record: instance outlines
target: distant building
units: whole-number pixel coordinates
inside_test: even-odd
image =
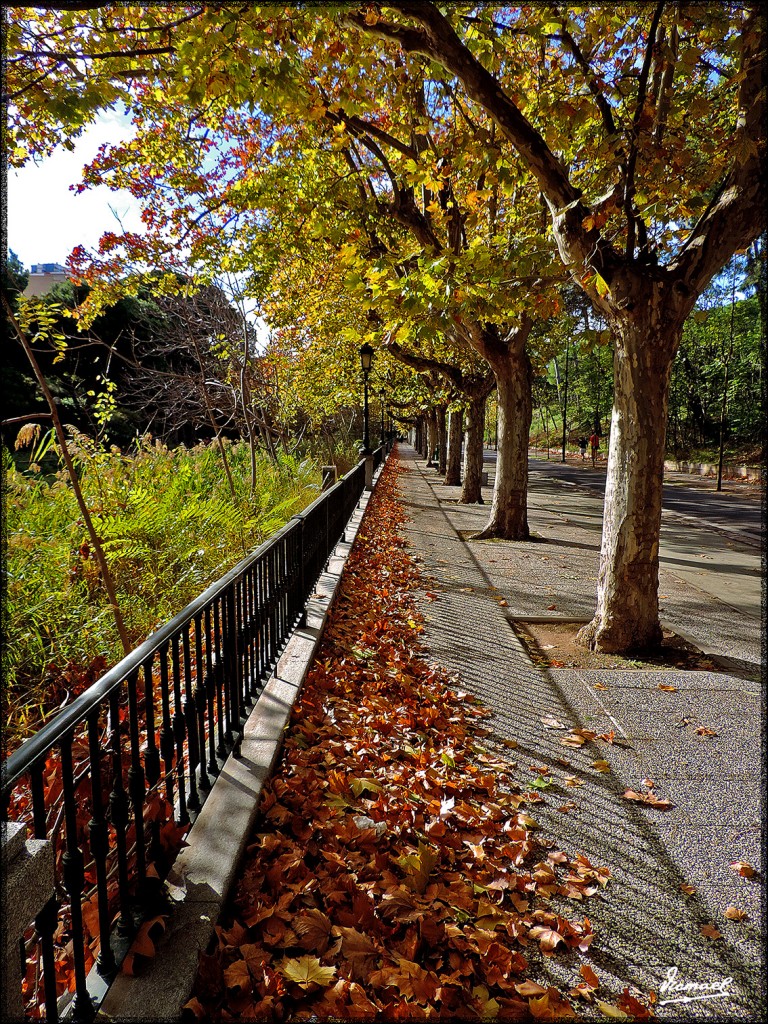
[[[30,297],[46,294],[56,283],[68,280],[68,275],[66,269],[58,263],[45,263],[32,265],[28,284],[24,291],[24,295]]]

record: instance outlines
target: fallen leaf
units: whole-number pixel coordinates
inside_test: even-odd
[[[605,684],[598,682],[594,684],[593,683],[593,688],[597,690],[606,690],[609,688]]]
[[[571,733],[560,740],[561,744],[566,746],[578,748],[582,746],[587,742],[585,737],[572,733]]]
[[[563,935],[556,930],[545,926],[535,926],[528,931],[531,938],[539,940],[541,949],[545,953],[552,952],[558,944],[565,941]]]
[[[744,910],[731,905],[727,907],[724,913],[725,918],[735,921],[742,921],[747,917],[747,913]]]
[[[653,792],[637,792],[628,789],[622,794],[623,798],[631,801],[640,802],[658,809],[671,809],[674,805],[670,800],[657,797]]]
[[[723,937],[714,925],[708,923],[700,926],[700,930],[701,934],[713,940],[717,940]]]
[[[600,773],[606,773],[610,772],[610,766],[608,762],[604,760],[597,760],[592,763],[592,767]]]
[[[296,934],[300,936],[300,945],[307,950],[322,954],[328,949],[331,926],[331,920],[321,910],[313,909],[302,915],[293,922],[292,926]]]
[[[704,726],[701,726],[696,729],[696,734],[704,736],[718,736],[717,732],[714,730]]]
[[[592,989],[597,989],[600,983],[598,978],[593,969],[588,964],[583,964],[580,968],[580,973],[582,977]]]
[[[645,1004],[631,994],[628,988],[625,987],[617,1002],[620,1009],[625,1010],[635,1021],[641,1021],[654,1019],[655,1017],[652,1007],[656,1000],[656,996],[654,992],[649,993],[649,1005]]]
[[[296,959],[285,959],[278,965],[278,969],[283,976],[305,989],[315,984],[324,987],[330,985],[336,974],[336,968],[322,966],[318,958],[306,955]]]
[[[244,960],[239,959],[234,961],[231,965],[224,970],[224,982],[227,990],[230,995],[241,995],[251,991],[251,980],[249,971],[247,965]]]
[[[528,980],[514,985],[515,991],[520,995],[526,998],[533,997],[539,997],[547,993],[547,989],[534,981]]]
[[[674,685],[658,683],[657,689],[667,692],[676,692],[678,688]]]
[[[256,829],[233,893],[233,922],[216,930],[215,983],[195,992],[209,1020],[423,1020],[437,1015],[452,1020],[464,1008],[477,1018],[561,1020],[574,1013],[559,989],[531,983],[523,947],[527,941],[532,958],[588,953],[594,932],[582,908],[608,882],[611,872],[538,837],[532,806],[548,797],[535,791],[577,768],[548,757],[549,773],[528,755],[512,777],[512,753],[518,744],[476,727],[490,712],[461,688],[459,680],[419,653],[421,619],[414,602],[437,584],[420,576],[396,527],[406,521],[406,509],[394,499],[397,460],[389,460],[378,483],[340,583],[338,598],[285,734],[282,760],[265,785]],[[566,735],[567,726],[542,706],[535,713]],[[521,791],[520,778],[534,779],[530,794]],[[245,963],[252,990],[244,995]],[[558,899],[558,913],[552,912],[547,900]]]
[[[652,779],[644,778],[640,783],[648,789],[652,789],[655,787],[655,783]]]
[[[545,728],[550,729],[562,730],[567,728],[567,726],[556,718],[549,716],[542,716],[540,719]]]
[[[737,861],[730,864],[730,868],[742,877],[752,878],[755,874],[755,870],[749,863],[741,861]]]
[[[552,604],[548,606],[547,605],[547,610],[555,610],[557,609],[557,605],[556,604]]]
[[[697,891],[695,886],[691,885],[687,883],[681,883],[679,887],[682,892],[687,895],[693,895]]]
[[[197,997],[192,997],[182,1008],[182,1018],[189,1021],[190,1016],[196,1020],[204,1020],[208,1015],[204,1007]]]
[[[624,1020],[628,1020],[629,1018],[628,1014],[616,1006],[596,999],[595,1004],[604,1016],[613,1019]]]
[[[507,601],[502,599],[498,603],[500,607],[508,607],[508,603]]]
[[[575,776],[566,776],[564,781],[567,787],[573,788],[582,786],[584,783],[584,781]]]

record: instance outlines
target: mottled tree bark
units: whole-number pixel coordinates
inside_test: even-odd
[[[443,10],[425,0],[390,0],[388,5],[417,24],[390,24],[379,18],[370,26],[361,14],[344,14],[345,23],[399,44],[405,52],[422,54],[442,65],[460,81],[468,96],[484,108],[532,175],[550,210],[553,236],[565,267],[612,327],[616,348],[615,379],[616,392],[611,427],[602,552],[595,619],[580,634],[594,647],[608,651],[632,651],[653,648],[661,635],[658,613],[658,557],[664,441],[667,417],[668,381],[683,322],[712,277],[765,230],[766,125],[766,23],[760,5],[748,5],[739,35],[740,69],[737,124],[729,149],[730,167],[704,198],[707,206],[680,247],[663,266],[649,243],[648,226],[630,198],[637,187],[637,151],[632,143],[616,182],[624,196],[625,233],[603,234],[584,194],[570,178],[567,168],[499,82],[457,34]],[[654,87],[647,82],[654,56],[650,45],[637,80],[637,113],[653,102]],[[615,131],[611,108],[603,101],[600,106],[605,131]],[[648,38],[653,39],[664,5],[656,7]]]
[[[483,439],[485,410],[487,395],[479,398],[474,398],[468,403],[466,415],[466,427],[464,445],[464,465],[462,491],[458,500],[462,504],[484,504],[481,489],[481,476],[483,468]]]
[[[427,467],[433,468],[436,464],[434,457],[438,442],[438,436],[437,417],[436,410],[433,408],[427,412]]]
[[[651,649],[660,643],[662,635],[658,612],[659,545],[669,384],[673,355],[678,347],[689,302],[677,303],[675,295],[658,285],[648,285],[639,301],[633,303],[631,316],[616,317],[612,325],[616,340],[614,362],[614,400],[609,441],[603,530],[596,610],[593,620],[579,632],[582,642],[606,652],[631,652]]]
[[[462,440],[463,410],[450,410],[448,418],[448,435],[445,485],[456,486],[461,483],[461,454]]]
[[[445,406],[439,406],[436,411],[437,422],[438,448],[438,471],[439,475],[444,476],[446,472],[447,456],[447,448],[446,411]]]
[[[502,338],[494,325],[485,329],[482,338],[477,340],[477,346],[492,367],[497,386],[498,442],[495,483],[490,519],[478,538],[499,538],[511,540],[526,540],[530,536],[527,515],[528,461],[528,448],[532,415],[532,369],[525,347],[533,323],[525,317],[520,327]]]

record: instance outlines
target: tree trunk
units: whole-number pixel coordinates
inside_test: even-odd
[[[486,397],[471,399],[467,407],[464,460],[464,478],[459,503],[464,504],[484,504],[481,489],[481,477],[483,466],[483,437]]]
[[[414,428],[414,446],[417,453],[423,456],[424,452],[424,422],[423,417],[419,416],[416,421]]]
[[[497,385],[498,441],[496,474],[490,520],[477,538],[501,538],[511,540],[527,540],[530,535],[527,518],[528,450],[532,417],[532,370],[530,360],[525,350],[526,333],[499,359],[493,359],[492,364]]]
[[[427,414],[427,467],[433,467],[436,465],[434,457],[438,442],[438,437],[437,416],[436,411],[433,407]]]
[[[447,458],[446,407],[440,405],[436,411],[437,427],[438,461],[438,474],[444,476],[446,472]]]
[[[463,410],[450,410],[448,420],[448,431],[445,485],[456,486],[461,483],[461,454]]]
[[[637,301],[632,319],[614,322],[615,349],[614,364],[614,397],[608,457],[602,541],[596,612],[592,621],[580,631],[579,638],[595,650],[626,653],[647,651],[659,646],[662,635],[658,610],[659,543],[669,385],[672,362],[682,331],[683,317],[671,317],[656,296]],[[637,315],[640,305],[646,306],[643,315]]]

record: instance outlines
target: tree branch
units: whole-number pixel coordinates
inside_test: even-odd
[[[634,206],[634,176],[637,159],[637,142],[639,131],[639,122],[644,112],[647,87],[653,55],[656,33],[666,0],[659,0],[654,13],[648,36],[648,42],[638,82],[637,106],[634,113],[629,152],[626,165],[625,184],[623,202],[627,225],[626,256],[631,259],[634,253],[637,228],[636,220],[638,216]]]
[[[25,57],[42,58],[59,61],[78,60],[90,60],[111,59],[125,57],[129,58],[171,53],[175,52],[175,48],[171,45],[163,47],[152,47],[143,49],[106,51],[96,53],[76,52],[64,52],[41,50],[18,50],[19,57],[13,59],[20,60]]]
[[[739,96],[739,122],[734,145],[736,153],[732,166],[719,191],[691,232],[680,253],[668,266],[683,286],[702,291],[714,274],[724,265],[734,252],[745,248],[765,230],[766,215],[763,183],[767,174],[765,133],[766,111],[765,69],[766,65],[766,25],[761,9],[757,5],[750,10],[743,26],[740,70],[743,74]]]
[[[541,136],[504,91],[494,76],[481,64],[461,41],[447,20],[432,3],[420,0],[390,0],[388,7],[416,20],[422,28],[411,28],[379,21],[369,27],[361,15],[345,12],[339,19],[346,26],[399,44],[406,52],[419,53],[439,63],[462,81],[468,95],[482,106],[496,122],[502,134],[516,149],[537,181],[550,209],[561,254],[565,262],[581,269],[590,268],[601,274],[609,284],[617,267],[622,263],[620,255],[593,225],[588,231],[582,224],[590,211],[583,202],[581,192],[572,184],[564,167]]]

